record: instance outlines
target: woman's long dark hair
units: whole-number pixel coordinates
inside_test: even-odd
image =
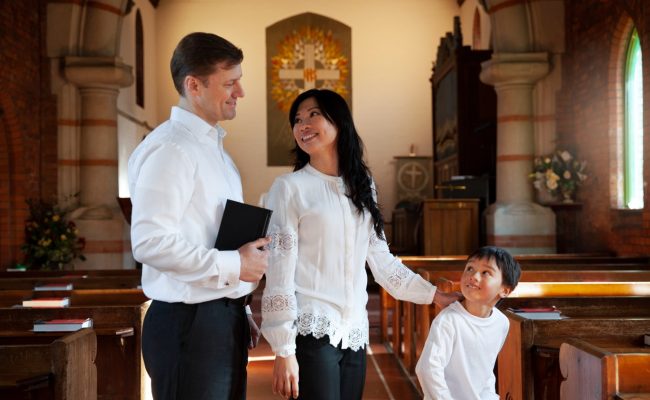
[[[325,118],[336,127],[338,132],[337,139],[338,165],[339,172],[348,190],[348,196],[356,207],[359,213],[363,212],[364,208],[368,210],[372,217],[375,232],[380,239],[384,239],[383,231],[384,223],[382,213],[373,197],[370,172],[363,159],[363,143],[355,128],[350,110],[344,98],[334,91],[323,89],[311,89],[300,94],[293,102],[289,114],[289,120],[292,130],[295,124],[295,118],[299,105],[308,98],[314,98]],[[302,169],[310,160],[310,156],[299,147],[296,142],[293,152],[295,156],[294,171]]]

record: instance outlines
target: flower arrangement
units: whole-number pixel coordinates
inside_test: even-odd
[[[554,196],[561,194],[565,202],[571,202],[577,187],[583,183],[588,177],[585,173],[586,167],[586,162],[576,160],[572,154],[566,150],[557,150],[553,153],[545,156],[536,157],[534,161],[534,170],[531,176],[534,180],[533,186],[538,190],[545,190]]]
[[[79,236],[79,232],[74,222],[67,220],[64,211],[59,209],[56,205],[40,200],[28,200],[29,210],[29,215],[25,223],[25,242],[21,248],[25,256],[25,264],[28,269],[59,269],[78,258],[83,261],[85,257],[82,253],[85,246],[85,239]]]

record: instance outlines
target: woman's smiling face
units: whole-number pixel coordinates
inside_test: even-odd
[[[312,158],[321,154],[328,153],[337,153],[336,145],[338,132],[337,127],[328,120],[323,114],[319,106],[314,98],[311,97],[304,100],[298,107],[294,120],[293,133],[294,137],[300,148]]]

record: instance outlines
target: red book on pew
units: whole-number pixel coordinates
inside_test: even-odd
[[[69,297],[58,297],[56,298],[50,297],[46,298],[35,298],[27,300],[23,300],[22,305],[23,307],[42,308],[56,308],[69,307],[70,303]]]
[[[85,319],[64,319],[42,320],[38,320],[34,322],[33,329],[34,332],[64,332],[75,331],[84,328],[89,328],[93,327],[93,321],[90,317]]]

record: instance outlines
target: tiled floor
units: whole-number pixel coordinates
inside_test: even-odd
[[[393,356],[380,341],[378,333],[379,315],[378,295],[370,293],[369,309],[371,330],[371,344],[368,350],[367,367],[367,374],[363,400],[415,400],[420,398],[413,385],[403,372]],[[267,342],[262,339],[257,348],[250,352],[249,357],[247,398],[251,400],[280,399],[280,396],[272,394],[271,385],[273,366],[273,355]],[[254,304],[253,310],[260,310]],[[255,320],[259,320],[257,314]]]

